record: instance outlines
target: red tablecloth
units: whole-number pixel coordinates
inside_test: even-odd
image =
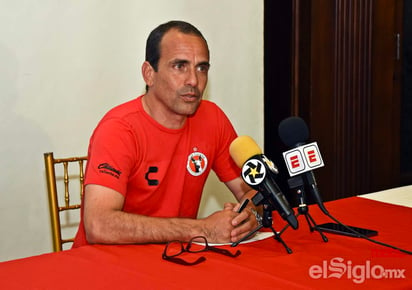
[[[362,239],[330,234],[326,234],[329,240],[326,244],[317,232],[311,233],[303,216],[299,216],[299,230],[287,229],[282,237],[292,250],[293,254],[287,254],[283,246],[272,238],[237,246],[243,252],[238,258],[230,258],[211,252],[200,253],[208,260],[196,266],[183,266],[162,260],[161,255],[165,245],[141,245],[111,246],[97,245],[10,261],[0,263],[0,289],[332,289],[351,289],[355,288],[372,289],[412,289],[412,256],[370,242]],[[393,205],[356,197],[325,203],[331,214],[346,224],[378,230],[379,234],[375,239],[411,251],[412,247],[412,208]],[[313,204],[309,211],[318,224],[331,221]],[[276,213],[274,213],[275,227],[279,231],[284,224]],[[188,260],[197,258],[200,254],[185,254],[181,257]],[[228,246],[228,250],[235,250]]]

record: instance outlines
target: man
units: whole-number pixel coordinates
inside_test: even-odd
[[[142,66],[142,74],[146,84],[146,94],[113,109],[103,117],[91,137],[85,179],[85,190],[80,227],[73,247],[92,243],[115,244],[140,243],[159,243],[175,240],[187,241],[195,236],[205,236],[209,242],[224,243],[238,241],[258,225],[249,208],[237,214],[238,204],[225,203],[224,208],[203,219],[196,219],[202,191],[209,172],[212,168],[239,201],[252,197],[255,193],[240,179],[240,171],[230,157],[228,147],[237,135],[224,113],[214,104],[201,98],[207,83],[209,65],[209,52],[206,40],[195,27],[183,21],[172,21],[161,25],[150,33],[146,46],[146,60]]]

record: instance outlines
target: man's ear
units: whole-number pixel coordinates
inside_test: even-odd
[[[145,61],[142,65],[141,71],[142,69],[142,75],[145,82],[148,87],[149,85],[149,87],[153,85],[153,80],[154,74],[155,72],[153,68],[148,61]]]

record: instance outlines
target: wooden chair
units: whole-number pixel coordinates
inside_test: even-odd
[[[57,159],[53,157],[53,152],[45,153],[44,154],[46,177],[49,202],[49,206],[51,221],[53,246],[53,250],[56,252],[63,250],[63,244],[74,242],[74,233],[72,238],[63,237],[68,233],[62,233],[62,228],[68,226],[72,227],[77,226],[80,219],[80,209],[83,193],[84,171],[84,164],[87,160],[87,157],[74,157]],[[73,212],[73,209],[77,211],[78,215],[75,219],[76,221],[74,226],[73,224],[70,212]],[[79,184],[79,186],[75,190],[69,183],[70,180]],[[62,224],[63,211],[65,213],[66,223]],[[71,196],[72,189],[80,194],[74,196],[74,192]],[[73,166],[76,162],[78,166],[74,166],[73,170]]]

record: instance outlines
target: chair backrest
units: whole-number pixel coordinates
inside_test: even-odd
[[[73,227],[73,223],[70,222],[70,213],[77,209],[76,227],[80,217],[80,210],[83,193],[84,171],[85,166],[84,165],[87,160],[87,156],[79,157],[59,158],[61,159],[54,158],[53,152],[45,153],[44,154],[47,187],[49,200],[49,206],[51,221],[52,231],[53,249],[55,252],[63,250],[63,245],[67,243],[72,243],[74,239],[74,235],[68,238],[62,232],[62,227],[66,225]],[[64,211],[66,214],[66,223],[62,224],[62,217]],[[75,182],[78,186],[74,187],[69,184],[69,180]],[[79,193],[75,196],[74,191]],[[71,195],[72,190],[73,190],[73,194]]]

